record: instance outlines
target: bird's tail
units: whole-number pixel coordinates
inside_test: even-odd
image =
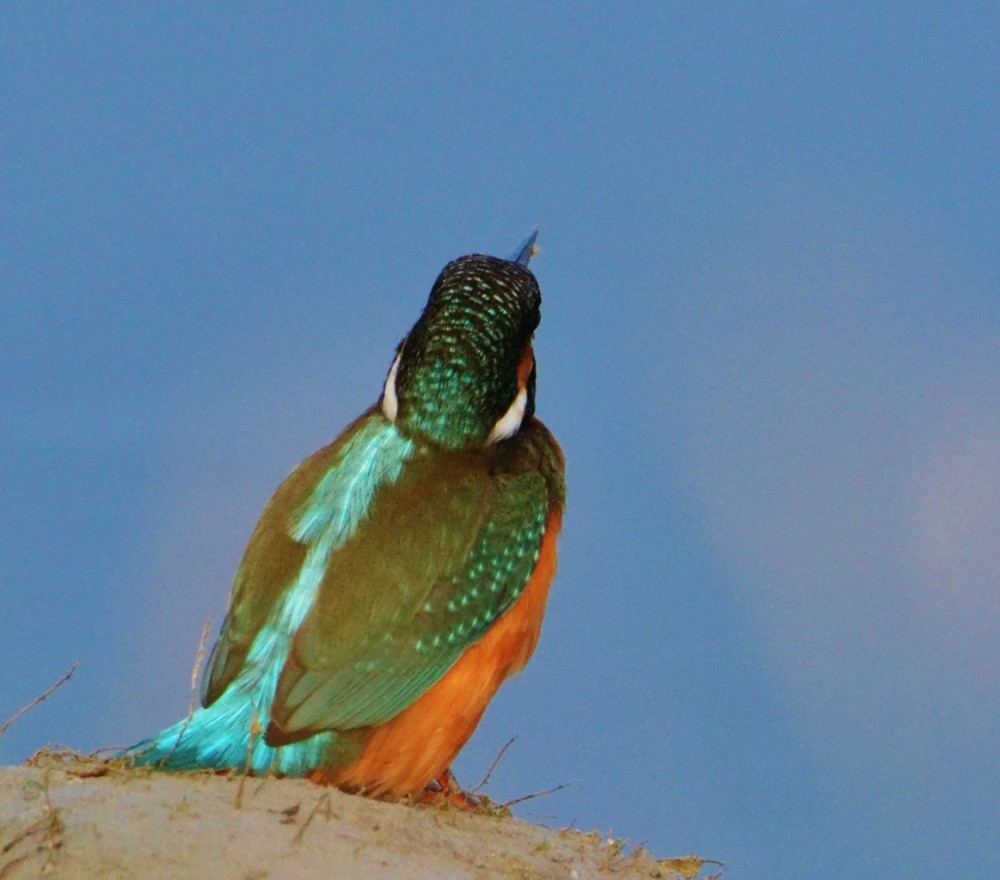
[[[252,758],[251,742],[254,738],[253,718],[248,718],[245,727],[231,728],[221,723],[217,713],[204,709],[198,709],[193,714],[127,750],[122,756],[138,766],[146,766],[175,771],[206,769],[224,770],[245,767]]]
[[[146,766],[169,771],[214,770],[241,770],[256,775],[273,773],[284,776],[299,777],[327,764],[336,744],[336,734],[332,731],[317,734],[305,740],[280,747],[269,746],[263,739],[267,718],[261,718],[251,702],[231,692],[207,708],[200,708],[186,718],[123,752],[120,756],[137,766]]]

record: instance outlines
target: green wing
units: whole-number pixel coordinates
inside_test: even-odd
[[[419,448],[406,463],[393,487],[377,491],[363,521],[351,538],[331,555],[315,604],[297,632],[278,684],[267,739],[273,745],[296,741],[325,729],[344,730],[380,724],[399,713],[423,694],[513,605],[528,583],[536,565],[550,511],[564,503],[561,453],[545,427],[533,419],[514,438],[487,449],[461,452]]]
[[[218,640],[212,652],[202,690],[202,704],[208,706],[216,701],[242,671],[254,641],[265,627],[285,593],[298,579],[311,549],[310,542],[294,538],[296,518],[310,499],[336,469],[350,446],[380,427],[386,421],[374,406],[346,429],[334,442],[313,454],[286,478],[266,507],[250,540],[234,582],[230,606]]]

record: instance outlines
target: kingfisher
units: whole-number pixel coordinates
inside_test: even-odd
[[[477,254],[460,257],[443,268],[418,320],[396,349],[377,403],[286,477],[262,513],[236,574],[228,610],[202,680],[200,709],[124,753],[132,763],[170,770],[212,769],[298,777],[387,800],[460,791],[450,769],[504,680],[522,670],[536,649],[556,562],[566,492],[564,456],[555,438],[535,415],[536,367],[532,338],[540,321],[541,290],[527,263],[536,251],[535,232],[510,260]]]

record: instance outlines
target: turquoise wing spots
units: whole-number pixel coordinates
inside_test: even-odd
[[[345,730],[384,723],[418,699],[514,604],[529,582],[540,553],[549,511],[556,499],[545,476],[529,462],[500,462],[459,453],[414,456],[393,489],[373,500],[369,521],[334,556],[312,612],[300,629],[278,686],[267,738],[272,745],[293,742],[325,729]]]
[[[445,604],[445,630],[430,637],[430,650],[440,649],[446,646],[457,646],[463,651],[482,636],[492,623],[510,608],[522,594],[538,561],[547,518],[547,499],[541,479],[527,480],[516,496],[519,503],[499,507],[485,526],[482,536],[468,558],[466,571],[452,578],[451,589],[454,594]],[[422,638],[417,647],[418,653],[427,647]]]

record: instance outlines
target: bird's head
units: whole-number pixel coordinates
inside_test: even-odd
[[[540,320],[541,293],[533,275],[522,263],[481,255],[467,255],[447,264],[436,281],[422,315],[400,345],[385,383],[381,404],[383,413],[404,432],[454,449],[496,443],[513,435],[534,411],[535,369],[531,338]]]

